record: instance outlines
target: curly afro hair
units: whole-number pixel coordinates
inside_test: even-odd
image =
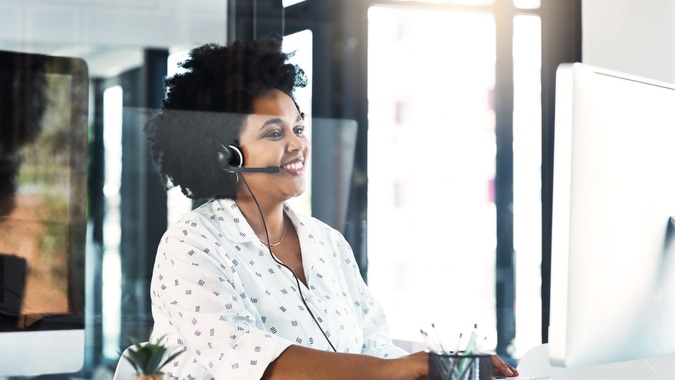
[[[192,199],[219,198],[236,198],[236,175],[221,170],[216,159],[221,144],[237,144],[244,120],[253,110],[253,101],[261,94],[272,89],[278,89],[293,98],[294,88],[307,86],[305,73],[297,66],[287,62],[291,55],[282,51],[282,38],[274,33],[262,38],[251,42],[237,41],[228,46],[208,44],[192,49],[188,58],[179,65],[186,71],[165,80],[166,96],[159,111],[146,123],[145,132],[150,144],[150,151],[159,168],[159,176],[166,190],[179,185],[183,194]]]

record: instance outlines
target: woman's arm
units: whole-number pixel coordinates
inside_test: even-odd
[[[394,359],[383,359],[372,356],[359,354],[337,353],[317,350],[294,345],[289,347],[274,361],[268,366],[262,379],[286,379],[299,380],[306,379],[341,380],[346,378],[353,379],[376,380],[380,379],[393,380],[414,380],[426,376],[428,372],[428,355],[424,352],[420,352]]]
[[[287,379],[295,380],[312,379],[339,380],[347,378],[355,380],[361,379],[368,380],[386,379],[391,380],[408,380],[425,379],[428,374],[428,355],[424,352],[419,352],[395,359],[383,359],[368,355],[327,352],[293,345],[289,347],[274,361],[267,368],[262,379],[268,380]],[[519,376],[518,370],[502,361],[498,356],[492,355],[493,376]]]

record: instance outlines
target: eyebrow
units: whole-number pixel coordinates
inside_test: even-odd
[[[283,120],[280,118],[274,118],[266,121],[265,121],[259,129],[262,129],[269,125],[274,124],[283,124]],[[299,121],[303,121],[304,119],[302,116],[302,114],[299,114],[295,121],[297,122]]]

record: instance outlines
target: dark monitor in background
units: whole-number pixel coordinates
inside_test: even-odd
[[[551,279],[551,304],[548,348],[552,365],[572,367],[610,363],[675,354],[675,192],[675,86],[669,84],[581,64],[564,64],[558,68],[556,83],[556,110],[554,156]]]
[[[84,361],[84,258],[86,227],[86,202],[88,75],[86,63],[79,59],[0,51],[0,376],[27,376],[55,373],[71,373],[80,370]]]

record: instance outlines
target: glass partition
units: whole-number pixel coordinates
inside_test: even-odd
[[[515,357],[539,342],[540,316],[540,142],[540,35],[539,0],[360,1],[349,10],[368,9],[368,25],[356,25],[361,18],[327,13],[340,8],[341,0],[279,0],[279,4],[306,19],[281,18],[278,23],[299,32],[285,36],[284,50],[297,52],[291,59],[305,70],[311,85],[297,93],[297,101],[306,116],[307,131],[313,148],[307,192],[291,202],[295,209],[320,219],[343,233],[351,227],[367,255],[358,264],[369,264],[367,282],[387,312],[395,340],[420,341],[419,329],[433,322],[448,336],[477,324],[489,338],[486,347],[493,348],[497,339],[495,251],[497,243],[495,97],[497,36],[496,8],[509,9],[513,18],[513,171],[513,230],[518,306]],[[77,198],[78,212],[86,213],[85,263],[78,260],[76,270],[85,271],[86,292],[77,304],[78,312],[86,312],[86,344],[82,369],[53,378],[109,378],[131,335],[143,339],[152,326],[148,287],[157,242],[147,226],[166,227],[197,205],[175,188],[167,192],[167,210],[156,215],[142,207],[157,194],[158,175],[147,154],[141,126],[156,109],[148,104],[150,80],[164,70],[172,76],[190,48],[208,42],[225,43],[231,20],[228,15],[233,5],[251,3],[244,0],[115,1],[0,0],[0,50],[77,57],[87,64],[89,77],[87,141],[72,141],[86,158],[89,195]],[[15,289],[4,286],[0,293],[5,308],[24,308],[29,315],[39,308],[40,299],[51,300],[56,314],[69,306],[63,280],[43,274],[65,268],[58,234],[41,236],[44,249],[55,254],[40,260],[40,270],[31,271],[25,290],[26,302],[18,303]],[[56,128],[25,152],[27,172],[21,174],[21,193],[33,195],[49,187],[55,194],[40,193],[57,217],[63,212],[64,173],[59,172],[63,157],[50,151],[50,144],[67,142]],[[318,66],[358,56],[358,49],[368,45],[367,60],[354,59],[357,66],[368,68],[367,77],[340,70],[350,66]],[[4,243],[18,235],[0,220],[0,255],[19,248]],[[21,274],[22,264],[1,260],[2,282]],[[39,169],[34,160],[53,160],[55,172],[47,179],[34,180]],[[354,206],[355,187],[367,184],[367,211]],[[167,54],[167,65],[158,70],[147,56],[156,50]],[[367,28],[367,41],[361,41],[341,28]],[[367,105],[350,103],[362,92],[367,92]],[[468,289],[446,300],[443,289]],[[60,224],[50,219],[42,227],[55,232]],[[27,203],[19,203],[20,210],[40,211]],[[367,120],[359,119],[360,106],[366,108]],[[0,355],[0,380],[5,361]],[[314,72],[330,73],[314,79]],[[3,76],[1,85],[13,79]]]

